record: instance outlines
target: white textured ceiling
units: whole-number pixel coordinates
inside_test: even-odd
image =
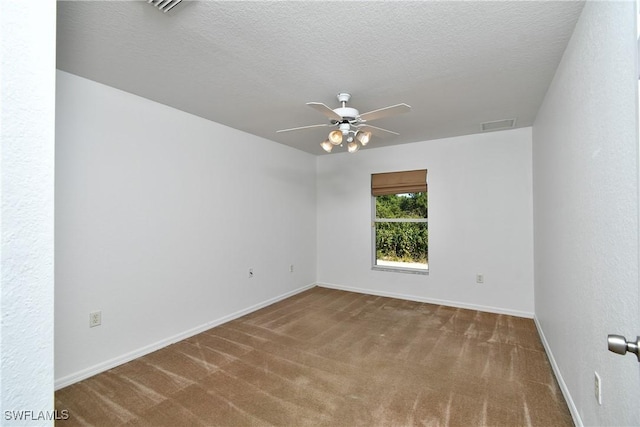
[[[352,93],[349,105],[363,112],[403,102],[413,106],[410,113],[378,120],[370,124],[400,132],[400,136],[382,139],[374,136],[370,148],[480,132],[481,122],[517,118],[517,127],[531,126],[582,9],[583,2],[550,1],[456,2],[410,1],[184,1],[166,14],[143,1],[58,1],[57,65],[61,69],[244,131],[315,154],[324,153],[319,145],[330,129],[322,128],[279,134],[278,129],[324,123],[329,120],[304,104],[312,100],[338,108],[337,92]]]

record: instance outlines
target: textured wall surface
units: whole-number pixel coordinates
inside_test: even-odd
[[[360,151],[356,155],[340,154],[318,157],[318,282],[331,286],[354,288],[362,291],[531,317],[533,313],[533,261],[531,157],[531,128],[452,138]],[[370,182],[371,173],[418,169],[428,169],[429,213],[429,276],[371,270],[372,244],[370,221],[372,205]],[[485,274],[485,284],[476,284],[476,272]]]
[[[195,332],[245,310],[316,282],[316,235],[315,156],[265,140],[119,90],[59,71],[57,85],[56,148],[56,386],[68,383]],[[102,326],[89,328],[89,312],[102,310]],[[249,268],[254,270],[254,278],[249,278]]]
[[[1,160],[0,209],[1,222],[0,307],[0,379],[1,425],[47,425],[52,423],[38,418],[50,416],[53,409],[53,255],[54,137],[55,76],[55,0],[38,2],[2,1],[0,5],[1,73],[0,134],[2,142]]]
[[[533,153],[535,240],[535,309],[537,319],[572,405],[575,419],[587,425],[640,425],[640,366],[635,357],[621,357],[607,351],[606,334],[615,333],[633,337],[640,334],[638,287],[638,126],[636,55],[636,13],[633,2],[588,2],[580,19],[533,127]],[[594,396],[594,370],[601,374],[602,406],[598,405]]]

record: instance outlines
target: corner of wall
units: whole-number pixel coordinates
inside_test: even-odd
[[[578,410],[560,370],[545,335],[540,321],[534,314],[533,319],[537,329],[546,353],[559,386],[567,403],[570,412],[574,422],[577,427],[581,427],[584,425],[581,418]]]

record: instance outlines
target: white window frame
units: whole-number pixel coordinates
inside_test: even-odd
[[[371,247],[372,261],[372,270],[394,272],[408,273],[412,274],[427,275],[429,274],[429,263],[427,259],[427,269],[406,267],[384,266],[377,265],[376,229],[376,223],[381,222],[395,222],[418,223],[428,223],[428,218],[391,218],[387,219],[383,218],[376,218],[376,196],[371,196],[371,241],[372,249]]]

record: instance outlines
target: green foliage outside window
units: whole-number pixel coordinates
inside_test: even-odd
[[[428,227],[426,222],[376,222],[376,255],[379,260],[395,261],[415,263],[428,263]],[[410,218],[414,219],[427,217],[428,200],[426,192],[397,195],[376,196],[376,219]]]

